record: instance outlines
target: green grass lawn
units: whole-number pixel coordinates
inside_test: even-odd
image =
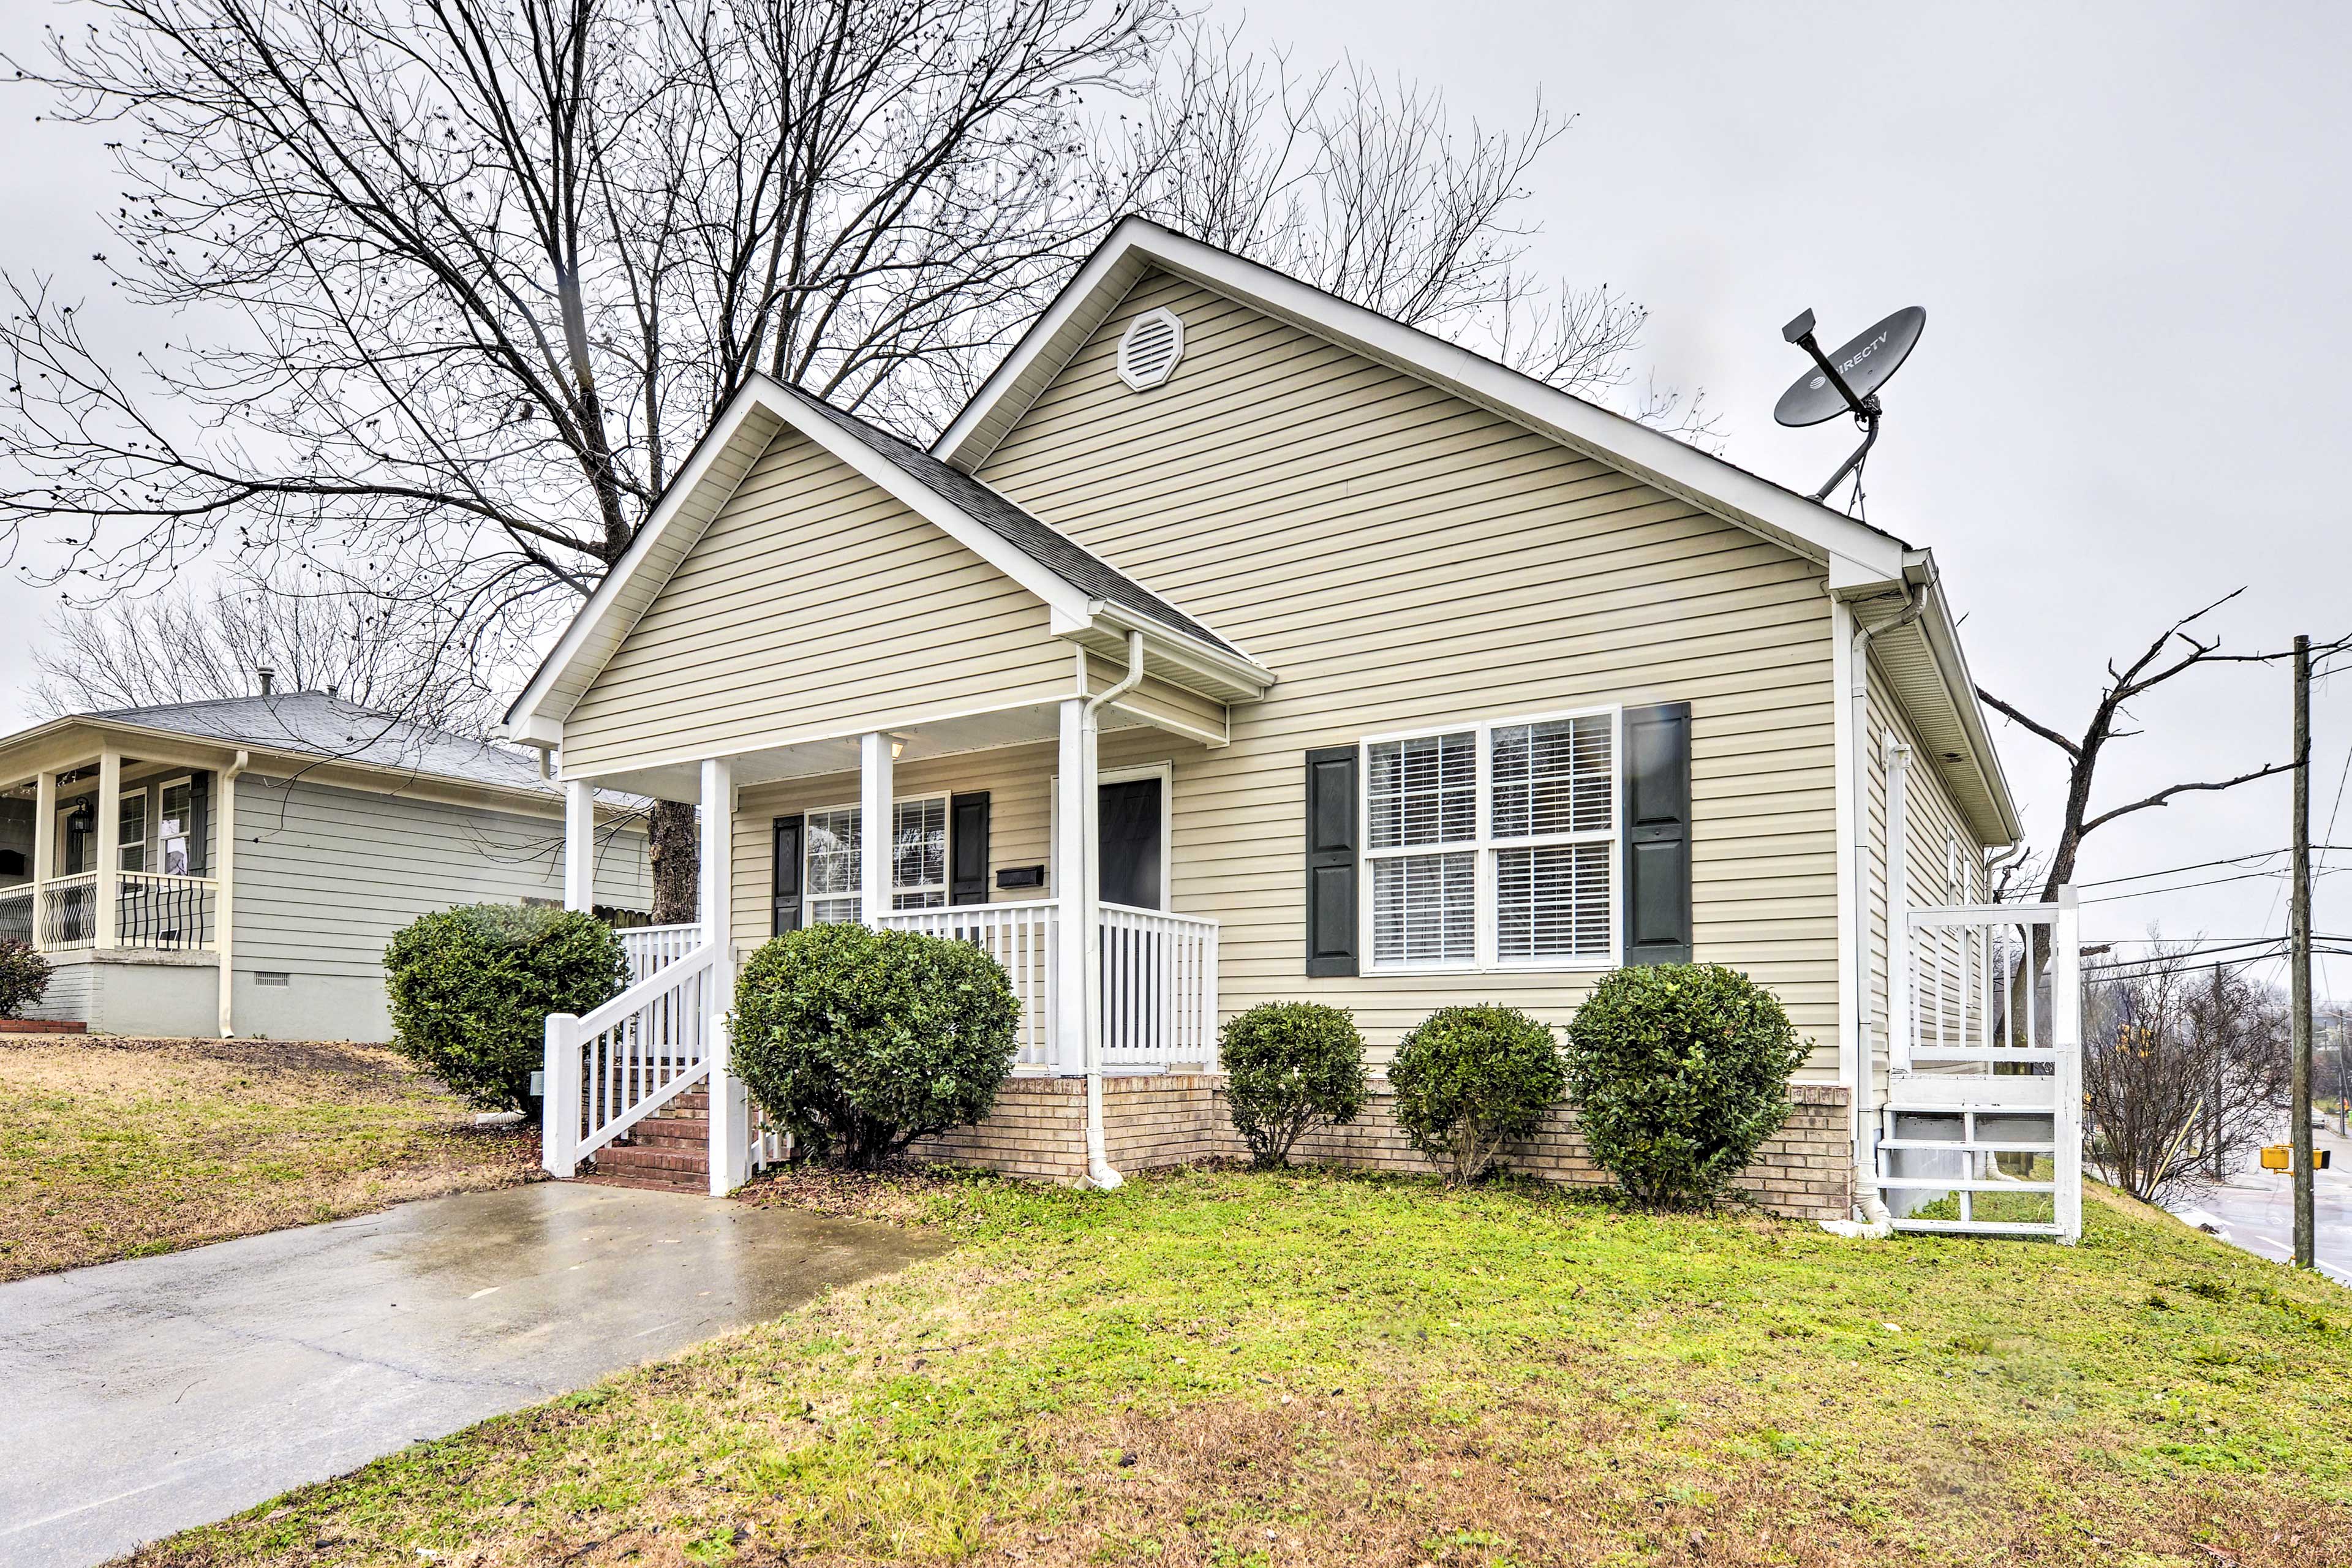
[[[1916,1237],[1867,1244],[1761,1218],[1654,1218],[1555,1192],[1502,1186],[1458,1194],[1397,1178],[1186,1173],[1087,1194],[976,1178],[893,1189],[884,1199],[961,1238],[954,1252],[562,1400],[430,1444],[141,1553],[140,1564],[961,1562],[1072,1564],[2013,1563],[2321,1564],[2352,1561],[2352,1295],[2227,1248],[2137,1205],[2095,1201],[2083,1246]]]
[[[29,1037],[0,1041],[0,1280],[374,1210],[408,1199],[509,1184],[531,1178],[538,1148],[533,1131],[475,1131],[470,1110],[384,1047],[314,1042],[167,1040]]]

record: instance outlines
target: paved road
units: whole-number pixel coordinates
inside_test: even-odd
[[[15,1568],[82,1568],[180,1529],[224,1517],[299,1484],[330,1477],[404,1447],[541,1400],[740,1325],[772,1317],[829,1287],[900,1267],[940,1245],[892,1228],[684,1195],[569,1183],[414,1203],[384,1213],[0,1286],[0,1561]]]
[[[2291,1178],[2286,1173],[2263,1171],[2258,1165],[2234,1173],[2227,1184],[2207,1189],[2175,1205],[2176,1212],[2201,1210],[2224,1223],[2230,1241],[2258,1255],[2280,1260],[2292,1259],[2294,1226]],[[2331,1168],[2314,1174],[2315,1255],[2319,1269],[2340,1282],[2352,1286],[2352,1142],[2335,1133],[2314,1131],[2315,1147],[2333,1150]],[[2282,1128],[2276,1142],[2287,1142],[2287,1132]]]

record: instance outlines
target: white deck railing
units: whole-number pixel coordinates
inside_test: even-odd
[[[1876,1183],[1902,1229],[2079,1237],[2081,1225],[2081,985],[2075,904],[2068,889],[2055,903],[1921,908],[1906,910],[1889,994],[1890,1079],[1877,1140]],[[1948,1198],[1955,1213],[1944,1217],[1920,1218],[1916,1212]],[[2025,1172],[2004,1171],[2004,1156]]]
[[[1057,900],[977,904],[887,912],[878,919],[880,927],[972,942],[998,963],[1007,973],[1020,1010],[1015,1068],[1050,1071],[1059,1069],[1054,1042],[1057,987],[1056,972],[1060,923]]]
[[[1218,923],[1212,920],[1105,903],[1098,913],[1104,1066],[1127,1070],[1156,1070],[1184,1063],[1213,1070],[1216,1060],[1217,958]],[[891,911],[879,917],[879,926],[970,942],[995,959],[1006,971],[1021,1010],[1015,1068],[1053,1072],[1080,1070],[1075,1045],[1066,1051],[1059,1038],[1057,960],[1062,934],[1058,899]]]
[[[688,954],[701,942],[702,927],[698,923],[625,928],[618,932],[628,963],[631,985],[646,980],[667,964]]]
[[[709,996],[719,948],[707,942],[668,963],[584,1016],[552,1013],[546,1020],[544,1078],[543,1164],[552,1174],[569,1178],[579,1163],[709,1074],[712,998]]]
[[[1160,1068],[1184,1063],[1213,1071],[1216,1065],[1217,966],[1218,923],[1212,920],[1107,903],[1100,908],[1104,1065],[1110,1067]]]

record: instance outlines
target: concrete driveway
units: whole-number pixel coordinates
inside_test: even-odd
[[[384,1213],[0,1286],[0,1561],[17,1568],[81,1568],[179,1529],[225,1517],[299,1484],[331,1477],[422,1438],[438,1436],[787,1310],[829,1287],[901,1267],[944,1244],[892,1228],[685,1195],[573,1184],[543,1184],[414,1203]]]

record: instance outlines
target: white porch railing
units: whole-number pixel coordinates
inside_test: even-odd
[[[579,1163],[709,1074],[713,1016],[723,1012],[708,994],[719,949],[708,942],[673,961],[586,1016],[550,1015],[546,1021],[542,1133],[544,1167],[559,1177],[571,1177]]]
[[[701,942],[702,927],[697,923],[626,928],[618,932],[628,963],[631,985],[642,982],[666,965],[690,953]]]
[[[1212,920],[1106,903],[1100,907],[1099,922],[1102,961],[1103,1057],[1106,1067],[1165,1068],[1181,1063],[1213,1070],[1216,1064],[1217,954],[1218,923]]]
[[[1218,921],[1107,903],[1099,908],[1103,1062],[1108,1068],[1157,1071],[1181,1063],[1215,1068]],[[879,926],[970,942],[994,958],[1006,971],[1021,1010],[1015,1068],[1051,1072],[1076,1072],[1082,1066],[1074,1042],[1066,1050],[1059,1037],[1056,969],[1062,924],[1058,899],[893,911],[879,916]]]
[[[887,912],[878,919],[879,927],[969,942],[982,949],[1005,970],[1020,1008],[1015,1068],[1051,1071],[1060,1068],[1054,1048],[1060,918],[1057,900],[1046,900],[995,904],[975,904]]]
[[[2069,889],[2056,903],[1915,908],[1905,912],[1902,942],[1889,984],[1890,1080],[1877,1136],[1876,1182],[1900,1229],[2079,1237],[2081,1226],[2081,987],[2075,906]],[[1939,1205],[1945,1211],[1928,1218],[1920,1212]]]

